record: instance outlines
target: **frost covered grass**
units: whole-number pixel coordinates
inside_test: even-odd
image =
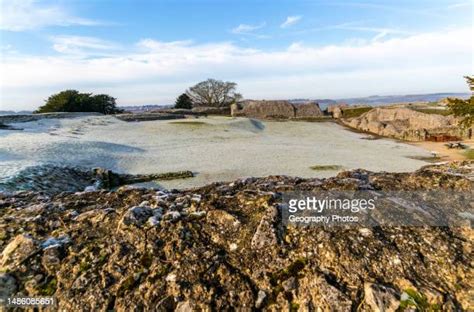
[[[337,124],[293,121],[281,122],[265,121],[243,118],[213,117],[185,120],[160,120],[141,122],[125,122],[110,116],[89,116],[72,119],[51,119],[15,124],[24,131],[0,131],[0,178],[10,176],[26,167],[44,164],[90,168],[101,167],[120,173],[143,174],[189,170],[196,173],[195,177],[184,180],[162,181],[150,186],[169,188],[184,188],[204,185],[218,181],[230,181],[244,177],[255,176],[284,175],[304,177],[330,177],[340,168],[323,166],[335,164],[348,170],[362,168],[374,171],[389,171],[404,172],[416,170],[426,163],[416,159],[408,159],[404,155],[425,156],[431,155],[422,148],[391,140],[381,139],[374,141],[362,139],[366,135],[349,131]]]

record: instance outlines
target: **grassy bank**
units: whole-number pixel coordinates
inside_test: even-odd
[[[363,114],[373,109],[373,107],[357,107],[355,108],[344,108],[342,114],[343,118],[351,118],[358,117]]]
[[[451,113],[449,110],[445,109],[424,108],[411,108],[412,110],[423,113],[428,114],[435,114],[439,115],[446,116],[450,115]]]
[[[464,152],[464,156],[465,155],[467,159],[473,160],[474,158],[474,149],[468,149],[468,150]]]

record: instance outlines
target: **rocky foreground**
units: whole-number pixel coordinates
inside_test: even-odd
[[[467,311],[474,307],[473,241],[474,233],[471,226],[451,228],[443,227],[388,227],[360,228],[284,227],[280,221],[278,194],[285,191],[304,190],[354,190],[364,188],[379,190],[411,190],[428,189],[473,191],[474,162],[465,162],[440,166],[430,166],[413,173],[373,173],[360,170],[342,173],[330,179],[305,179],[277,176],[265,178],[250,178],[228,183],[217,183],[193,190],[167,192],[123,187],[115,192],[104,191],[71,193],[48,196],[34,191],[0,196],[0,271],[0,295],[55,296],[59,308],[69,311],[210,310],[368,311],[421,310]]]

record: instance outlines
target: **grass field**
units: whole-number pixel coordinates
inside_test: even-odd
[[[415,111],[420,112],[427,114],[436,114],[446,116],[451,114],[452,113],[448,110],[442,109],[424,108],[410,108]]]
[[[474,149],[468,149],[468,150],[464,152],[464,154],[467,158],[472,160],[473,158],[474,160]]]
[[[358,107],[354,108],[347,108],[343,109],[343,113],[342,114],[343,118],[352,118],[357,117],[373,109],[372,107]]]

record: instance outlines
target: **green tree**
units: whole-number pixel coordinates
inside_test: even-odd
[[[115,98],[108,95],[102,94],[92,96],[92,93],[81,93],[76,90],[66,90],[52,95],[45,101],[45,105],[41,106],[36,112],[38,113],[61,112],[97,112],[105,114],[121,113],[123,110],[117,108],[116,105]]]
[[[185,93],[182,93],[177,99],[175,103],[175,108],[178,109],[191,109],[193,105],[193,103],[190,97]]]
[[[108,95],[104,94],[98,94],[100,95],[95,95],[89,98],[91,103],[90,106],[94,112],[99,112],[105,114],[113,114],[123,112],[123,110],[117,108],[116,105],[116,99]]]
[[[194,105],[197,106],[201,106],[222,107],[229,106],[233,103],[238,101],[243,97],[238,93],[236,93],[237,84],[233,82],[226,82],[218,80],[212,79],[208,79],[205,81],[203,81],[188,89],[186,93],[191,98]]]
[[[454,98],[453,99],[449,98],[448,101],[448,106],[450,110],[455,116],[462,117],[461,125],[467,128],[471,127],[474,123],[474,77],[464,76],[468,84],[471,91],[471,97],[466,100]]]

